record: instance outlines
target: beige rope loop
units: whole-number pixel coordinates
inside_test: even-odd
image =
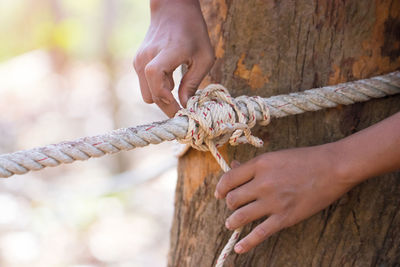
[[[190,144],[193,148],[204,151],[210,151],[221,167],[224,172],[230,171],[230,167],[219,153],[217,147],[228,142],[232,145],[247,143],[259,148],[263,145],[263,141],[251,134],[251,130],[257,123],[256,108],[260,111],[261,115],[260,125],[267,125],[270,121],[270,116],[269,109],[265,102],[258,96],[252,97],[242,96],[235,99],[231,97],[227,89],[221,85],[216,84],[212,84],[204,89],[196,92],[195,96],[191,97],[187,104],[187,108],[177,112],[176,117],[187,116],[189,120],[187,133],[185,137],[177,140],[182,143],[186,144]],[[240,236],[242,228],[236,229],[218,257],[215,267],[222,267],[228,255],[229,255]],[[243,113],[238,104],[244,105],[247,109],[247,114]]]
[[[242,96],[235,99],[231,97],[227,89],[221,85],[216,84],[212,84],[204,89],[196,92],[195,96],[191,97],[187,104],[187,108],[179,111],[175,116],[187,116],[189,120],[187,135],[183,138],[177,140],[185,144],[190,144],[193,148],[204,151],[210,150],[209,143],[212,142],[217,147],[224,144],[229,140],[230,145],[236,145],[246,143],[259,147],[264,143],[258,138],[252,135],[250,129],[256,125],[256,108],[260,111],[263,119],[258,122],[262,125],[267,125],[270,120],[270,116],[268,107],[264,101],[259,97],[254,97]],[[239,107],[240,103],[247,107],[248,114],[243,113]]]

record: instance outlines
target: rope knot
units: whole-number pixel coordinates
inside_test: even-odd
[[[267,105],[260,97],[254,97],[242,96],[235,99],[231,97],[227,89],[221,85],[212,84],[202,90],[198,90],[194,96],[190,98],[187,104],[187,108],[177,112],[176,116],[187,116],[189,120],[188,123],[188,130],[186,136],[178,141],[185,144],[189,144],[193,147],[199,150],[205,151],[209,150],[224,172],[230,171],[230,167],[219,153],[217,147],[229,141],[231,145],[236,145],[240,143],[248,143],[260,148],[263,144],[262,140],[252,135],[250,129],[255,126],[257,118],[260,124],[267,125],[270,120],[269,110]],[[219,267],[223,265],[227,256],[239,238],[241,231],[241,227],[234,232],[218,258],[216,267]]]
[[[189,144],[193,147],[199,150],[204,151],[212,150],[212,147],[217,147],[229,141],[230,145],[235,145],[247,143],[260,148],[263,144],[262,140],[252,135],[250,129],[255,126],[257,118],[262,119],[258,122],[263,125],[269,124],[270,119],[269,110],[266,104],[258,97],[254,97],[242,96],[235,99],[231,97],[227,89],[221,85],[216,84],[212,84],[202,90],[198,90],[195,95],[188,100],[187,108],[179,110],[176,116],[187,116],[189,120],[187,135],[178,141],[185,144]],[[256,109],[259,113],[257,117]]]

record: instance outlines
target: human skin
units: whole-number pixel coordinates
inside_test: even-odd
[[[226,227],[232,230],[243,226],[255,220],[268,216],[264,221],[257,226],[234,247],[236,253],[244,253],[252,249],[273,234],[305,219],[325,208],[355,186],[368,178],[400,169],[400,112],[381,122],[339,141],[318,146],[285,150],[263,154],[241,165],[237,162],[233,163],[232,170],[224,174],[217,185],[215,193],[216,198],[221,199],[225,198],[228,208],[234,211],[226,221]]]
[[[174,82],[172,77],[173,71],[183,64],[188,65],[188,70],[182,79],[179,88],[179,100],[183,107],[186,107],[187,100],[196,92],[201,81],[211,68],[214,62],[214,51],[211,45],[206,26],[200,7],[198,0],[150,0],[151,16],[151,22],[145,38],[134,60],[134,67],[139,77],[140,87],[143,99],[147,103],[156,103],[163,112],[169,117],[173,117],[180,108],[180,106],[173,96],[171,92],[174,87]]]
[[[400,112],[384,121],[340,141],[323,145],[266,153],[243,164],[233,163],[233,169],[222,176],[216,188],[216,198],[226,198],[227,207],[235,212],[226,220],[226,227],[233,230],[262,217],[269,216],[235,246],[236,253],[245,253],[276,232],[299,222],[322,210],[359,183],[371,177],[400,168]],[[134,66],[138,74],[143,99],[147,103],[156,103],[170,118],[181,108],[171,93],[174,86],[172,72],[182,64],[188,64],[188,72],[184,75],[179,88],[180,103],[185,107],[188,98],[194,94],[201,81],[213,65],[214,55],[198,0],[151,0],[151,23],[144,41],[134,61]]]

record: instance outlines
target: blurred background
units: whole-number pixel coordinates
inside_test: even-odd
[[[149,21],[149,2],[142,0],[0,0],[0,153],[6,153],[90,135],[104,133],[113,129],[147,123],[166,118],[154,105],[144,104],[141,98],[137,77],[132,67],[133,58],[146,32]],[[173,198],[176,181],[176,162],[170,142],[101,158],[31,173],[0,180],[0,266],[10,267],[63,266],[73,267],[122,266],[165,266],[169,242],[169,232],[173,210]],[[178,71],[174,77],[179,80]]]

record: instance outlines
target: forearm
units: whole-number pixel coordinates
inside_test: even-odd
[[[194,5],[197,9],[197,7],[200,8],[199,0],[151,0],[150,2],[150,6],[151,12],[153,12],[157,11],[161,8],[165,7],[165,3],[168,6],[173,6],[176,4],[185,4]]]
[[[346,182],[357,184],[358,183],[373,176],[400,169],[400,112],[368,128],[339,141],[331,144],[334,148],[335,153],[337,158],[339,171]]]

